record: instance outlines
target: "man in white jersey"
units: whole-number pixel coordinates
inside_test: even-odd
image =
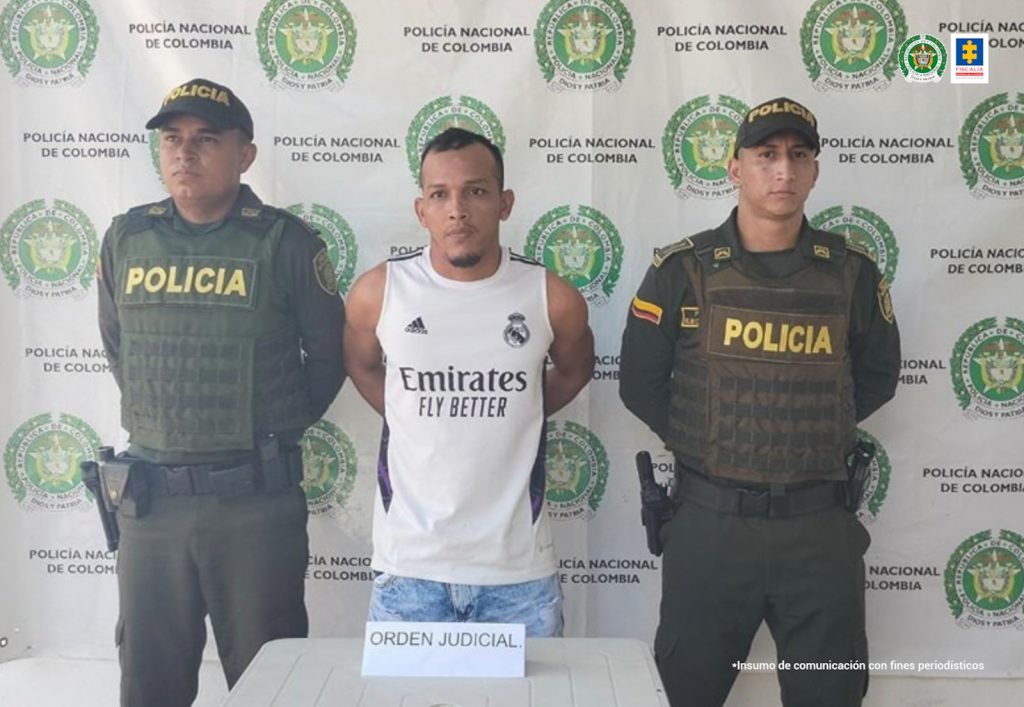
[[[513,253],[499,243],[499,224],[510,216],[515,194],[504,188],[502,154],[487,138],[453,127],[431,140],[422,151],[420,172],[421,194],[415,201],[416,216],[431,237],[428,247],[377,265],[357,279],[348,298],[344,357],[352,380],[363,397],[384,417],[373,527],[375,581],[368,618],[381,621],[462,621],[524,623],[528,636],[556,636],[562,633],[562,597],[550,529],[544,506],[544,417],[568,404],[588,382],[593,370],[593,342],[585,301],[574,288],[536,262]]]

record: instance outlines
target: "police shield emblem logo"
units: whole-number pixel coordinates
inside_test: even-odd
[[[406,152],[410,170],[415,181],[419,180],[420,156],[425,145],[438,134],[451,127],[461,128],[486,137],[504,154],[506,139],[502,124],[492,109],[483,102],[468,96],[442,96],[428,103],[419,110],[411,122],[407,132],[406,143]]]
[[[1024,93],[1011,94],[1001,93],[984,100],[970,113],[962,128],[959,139],[959,149],[962,174],[972,195],[979,199],[991,196],[998,198],[1011,199],[1024,197],[1024,114]]]
[[[618,280],[623,256],[623,245],[617,229],[608,217],[596,209],[585,205],[574,207],[563,205],[550,210],[539,219],[529,231],[524,249],[528,256],[541,262],[575,287],[591,304],[599,306],[607,303]]]
[[[81,482],[79,463],[97,458],[101,443],[95,431],[82,420],[72,415],[62,413],[37,415],[20,425],[9,439],[5,449],[4,462],[8,485],[16,501],[26,510],[61,511],[88,507],[88,493]]]
[[[275,88],[306,90],[338,90],[343,86],[353,62],[356,44],[356,27],[345,5],[338,0],[271,0],[260,14],[256,31],[260,60],[267,77]]]
[[[286,207],[288,211],[300,217],[313,228],[317,230],[327,246],[325,253],[328,262],[322,262],[319,253],[315,263],[318,282],[330,295],[339,291],[346,294],[353,280],[357,265],[358,253],[358,244],[354,233],[347,221],[337,212],[323,204],[296,204]]]
[[[801,46],[805,65],[814,87],[819,90],[859,91],[869,89],[882,90],[888,87],[898,68],[898,49],[907,37],[907,27],[903,11],[897,0],[816,0],[806,13],[801,29]]]
[[[636,34],[630,14],[620,0],[550,0],[539,15],[534,34],[537,58],[542,73],[550,88],[555,91],[572,90],[580,91],[603,90],[613,91],[619,88],[631,61]]]
[[[97,255],[97,239],[95,229],[86,214],[71,203],[56,198],[51,205],[41,199],[31,201],[21,206],[6,219],[0,231],[0,264],[9,284],[17,296],[27,298],[64,298],[79,299],[84,297],[95,276],[95,259]]]
[[[303,479],[301,486],[306,496],[310,514],[314,516],[336,516],[345,507],[355,483],[357,464],[357,456],[354,446],[348,436],[337,426],[325,420],[320,420],[307,430],[300,441],[303,461]]]
[[[960,405],[969,419],[1014,419],[1024,416],[1024,321],[1009,316],[1001,326],[994,317],[981,320],[967,329],[958,340],[954,349],[950,368],[955,394]]]
[[[988,529],[969,537],[960,544],[949,559],[944,575],[947,602],[958,626],[962,628],[979,628],[988,629],[1013,628],[1024,631],[1024,539],[1019,533],[1004,529],[994,533]]]
[[[737,189],[728,178],[728,163],[733,154],[737,129],[749,109],[746,104],[732,97],[723,95],[714,100],[707,94],[686,102],[673,114],[665,128],[662,139],[662,149],[665,168],[676,194],[684,198],[692,196],[703,199],[715,199],[731,196]]]
[[[895,280],[900,251],[894,233],[886,221],[876,212],[858,205],[844,206],[837,205],[823,210],[811,218],[809,222],[813,228],[842,234],[854,248],[863,250],[874,260],[879,270],[891,285]]]
[[[0,51],[15,81],[23,86],[73,86],[82,83],[95,56],[98,44],[99,28],[95,15],[88,3],[83,0],[11,0],[0,15]]]
[[[607,485],[609,462],[604,446],[599,438],[585,426],[571,421],[557,422],[548,420],[546,430],[546,496],[550,516],[556,520],[589,519],[594,516],[602,500]]]

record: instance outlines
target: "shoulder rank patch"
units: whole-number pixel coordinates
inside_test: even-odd
[[[876,259],[867,248],[860,243],[850,238],[847,238],[846,246],[848,250],[857,253],[866,257],[873,261]]]
[[[321,248],[313,259],[315,276],[318,284],[327,294],[333,296],[338,293],[338,283],[334,267],[331,262],[326,248]]]
[[[655,248],[652,263],[656,268],[660,267],[668,257],[676,253],[692,249],[693,245],[692,239],[688,237],[662,248]]]
[[[660,325],[663,312],[662,308],[650,302],[643,300],[634,295],[631,306],[631,314],[638,318],[646,320],[656,325]]]
[[[727,246],[721,246],[715,248],[713,252],[713,258],[715,261],[728,260],[732,258],[732,254],[731,247]]]
[[[160,216],[165,215],[168,211],[167,207],[157,205],[153,205],[148,209],[147,214],[153,216]]]
[[[814,256],[820,259],[825,260],[831,260],[831,250],[828,246],[817,244],[813,245],[813,252]]]
[[[894,313],[891,298],[890,287],[888,282],[884,275],[880,279],[878,284],[877,295],[880,312],[884,320],[891,325],[894,321]]]
[[[689,329],[694,328],[699,328],[700,322],[700,311],[698,306],[681,306],[681,312],[680,327]]]
[[[240,217],[247,219],[254,219],[259,218],[261,213],[261,209],[252,207],[243,207],[240,211]]]

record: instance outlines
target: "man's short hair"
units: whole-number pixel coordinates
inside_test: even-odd
[[[504,179],[504,166],[502,152],[487,137],[458,127],[450,127],[437,135],[426,144],[421,152],[419,182],[422,187],[422,166],[428,154],[462,149],[474,143],[484,145],[493,156],[496,167],[496,173],[499,189],[503,189]]]

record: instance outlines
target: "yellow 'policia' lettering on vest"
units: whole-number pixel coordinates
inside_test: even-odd
[[[783,353],[789,352],[813,355],[831,355],[833,351],[831,333],[828,326],[780,324],[777,332],[773,322],[744,321],[730,317],[725,319],[723,342],[725,347],[741,344],[749,349]]]
[[[245,278],[245,270],[240,268],[230,269],[223,267],[214,268],[205,266],[197,267],[189,265],[181,275],[176,265],[165,268],[157,266],[149,268],[139,267],[129,267],[125,283],[125,294],[131,294],[136,287],[140,286],[150,293],[164,292],[170,294],[186,294],[190,293],[211,294],[222,296],[236,296],[243,299],[247,297],[250,287]]]

